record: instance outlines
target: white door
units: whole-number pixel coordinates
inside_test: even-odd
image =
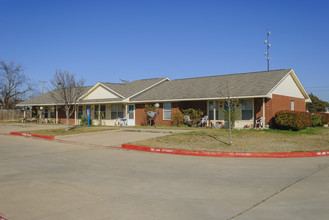
[[[128,126],[135,126],[135,106],[134,104],[130,104],[128,107]]]

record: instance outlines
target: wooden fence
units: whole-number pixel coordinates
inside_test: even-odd
[[[12,110],[4,109],[0,109],[0,121],[19,121],[24,118],[24,111],[20,110],[21,109]],[[30,110],[26,110],[25,113],[25,118],[31,118],[32,116],[32,111]]]

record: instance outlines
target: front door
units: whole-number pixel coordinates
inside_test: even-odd
[[[128,107],[128,126],[135,126],[135,106],[134,104],[130,104]]]

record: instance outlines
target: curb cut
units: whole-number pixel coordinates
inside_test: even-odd
[[[81,142],[73,141],[58,139],[54,139],[52,140],[61,142],[70,143],[84,145],[98,147],[106,147],[110,148],[121,149],[121,147],[113,146],[102,145],[96,144],[83,143]]]
[[[39,135],[34,134],[22,133],[14,132],[10,132],[10,135],[22,136],[29,137],[34,137],[46,139],[51,140],[55,139],[55,136],[51,136]]]
[[[35,135],[37,134],[17,133],[19,132],[10,132],[10,134],[4,134],[7,135],[13,135],[27,137],[32,137],[44,139],[57,141],[62,142],[77,144],[87,145],[90,146],[103,147],[116,148],[120,149],[122,147],[110,146],[95,144],[91,144],[74,141],[64,140],[59,139],[55,139],[55,136]],[[0,219],[1,220],[1,217]]]
[[[216,157],[223,157],[258,158],[285,158],[308,157],[312,157],[329,156],[329,151],[306,152],[297,152],[275,153],[270,153],[236,152],[228,152],[206,151],[199,151],[187,150],[173,149],[159,148],[142,146],[127,144],[122,144],[122,149],[141,151],[151,152],[158,153],[175,154],[178,155],[201,156]]]

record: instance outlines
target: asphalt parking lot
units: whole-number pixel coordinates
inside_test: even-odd
[[[12,136],[1,134],[0,142],[0,215],[12,219],[143,219],[329,219],[329,157],[272,159],[234,158],[215,158],[171,155],[129,151],[107,147],[98,147],[79,144]],[[88,136],[88,140],[98,139],[104,132]],[[116,145],[109,139],[109,146]],[[138,133],[141,137],[144,133]]]

